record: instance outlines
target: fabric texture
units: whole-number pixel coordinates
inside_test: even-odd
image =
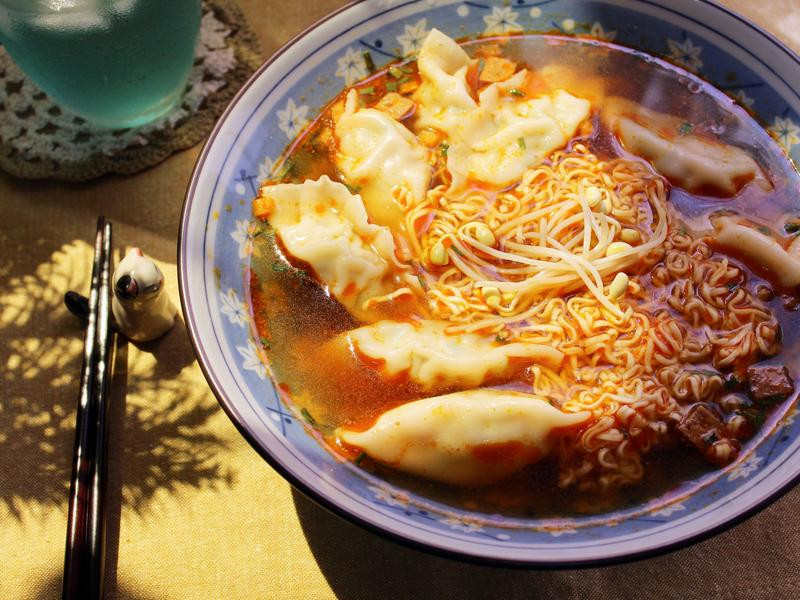
[[[257,599],[535,599],[654,598],[667,600],[760,599],[796,599],[800,585],[800,489],[796,489],[751,519],[702,543],[659,557],[611,567],[545,571],[503,569],[460,563],[403,547],[335,517],[296,492],[251,449],[218,406],[196,362],[181,321],[165,338],[146,344],[120,344],[112,401],[107,598],[128,600]],[[96,216],[104,213],[114,224],[115,248],[139,246],[155,259],[167,277],[169,294],[177,304],[176,236],[184,190],[200,148],[196,146],[130,177],[109,176],[82,183],[22,180],[0,173],[0,558],[0,599],[53,600],[60,596],[75,408],[82,349],[81,327],[62,305],[62,294],[69,289],[88,291]],[[239,0],[267,56],[300,30],[342,4],[337,0],[298,3]],[[800,51],[800,6],[796,0],[728,0],[724,3],[752,18]]]
[[[160,162],[176,151],[193,146],[205,137],[235,93],[261,62],[258,40],[234,0],[209,0],[204,3],[194,62],[182,97],[171,111],[152,123],[122,130],[98,128],[60,107],[27,78],[0,46],[0,168],[18,177],[35,178],[51,178],[75,181],[90,179],[108,173],[131,174]]]

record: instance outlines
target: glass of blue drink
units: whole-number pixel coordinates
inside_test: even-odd
[[[151,121],[167,113],[181,96],[192,66],[201,13],[200,0],[0,0],[0,41],[20,68],[58,104],[98,126],[112,128],[127,128]]]

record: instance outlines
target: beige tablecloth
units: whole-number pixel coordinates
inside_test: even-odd
[[[165,338],[152,344],[120,346],[116,381],[110,483],[108,597],[129,599],[294,598],[686,598],[800,598],[800,490],[795,490],[752,519],[708,541],[668,555],[633,564],[576,571],[516,571],[462,564],[398,546],[333,516],[293,490],[244,441],[216,403],[195,361],[182,323]],[[169,291],[176,301],[176,235],[184,188],[199,150],[196,146],[137,176],[107,178],[81,185],[22,181],[0,174],[0,598],[59,598],[66,522],[66,504],[82,338],[79,326],[63,307],[61,297],[67,289],[87,289],[95,218],[101,212],[114,221],[117,247],[140,245],[156,258],[169,279]],[[342,3],[336,0],[297,3],[239,0],[268,55],[296,33]],[[800,51],[800,0],[728,0],[724,3],[745,14]]]

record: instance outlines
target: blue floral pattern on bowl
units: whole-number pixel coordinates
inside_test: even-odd
[[[587,564],[658,552],[714,532],[759,508],[793,483],[800,473],[800,425],[793,410],[773,414],[763,428],[768,434],[751,443],[735,464],[684,484],[646,504],[592,517],[564,519],[520,519],[458,510],[389,485],[325,451],[272,385],[260,344],[253,341],[247,297],[246,276],[254,241],[249,203],[261,180],[280,170],[279,157],[288,143],[336,93],[368,74],[364,51],[380,66],[415,53],[429,30],[435,26],[454,38],[531,31],[558,32],[612,40],[667,59],[707,79],[755,113],[795,162],[800,158],[800,91],[800,64],[795,56],[766,34],[730,12],[703,0],[514,0],[510,2],[366,0],[335,13],[272,58],[242,90],[221,119],[199,159],[187,195],[181,227],[179,271],[185,318],[203,370],[226,412],[255,448],[295,485],[335,511],[370,528],[428,549],[496,562],[547,565]]]

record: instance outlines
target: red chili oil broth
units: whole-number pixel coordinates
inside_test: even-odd
[[[533,70],[526,83],[525,95],[561,88],[597,103],[603,95],[620,96],[657,112],[675,115],[684,120],[682,129],[745,149],[758,162],[774,189],[768,192],[755,185],[747,185],[730,200],[694,194],[672,186],[669,201],[675,220],[693,231],[710,230],[709,215],[720,208],[730,209],[773,229],[788,216],[800,215],[800,178],[785,154],[749,114],[717,89],[664,62],[626,48],[599,41],[556,36],[526,35],[473,41],[464,46],[469,54],[478,57],[501,55]],[[415,399],[457,390],[441,388],[428,393],[403,377],[388,379],[344,349],[333,351],[333,337],[361,325],[339,304],[327,296],[307,267],[282,254],[271,235],[257,236],[250,274],[251,309],[275,378],[286,387],[298,413],[302,412],[328,439],[336,427],[367,428],[382,412]],[[555,464],[547,458],[496,484],[477,488],[460,488],[429,482],[388,469],[365,458],[358,464],[394,482],[441,501],[477,510],[532,516],[596,513],[646,501],[712,469],[695,451],[678,446],[655,451],[644,457],[645,476],[640,483],[603,494],[558,489]],[[342,109],[345,91],[330,103],[287,151],[285,166],[275,181],[298,182],[327,175],[335,180],[344,181],[330,158],[337,145],[332,134],[336,113]],[[374,106],[387,91],[410,92],[419,81],[414,61],[375,73],[357,85],[361,106]],[[786,298],[779,295],[766,303],[781,322],[783,336],[782,351],[773,361],[787,365],[794,374],[800,372],[796,356],[800,355],[800,322],[795,311],[785,309]],[[582,142],[604,160],[620,156],[631,158],[603,125],[595,109],[590,126],[579,133]],[[380,318],[402,319],[423,310],[416,301],[399,300],[381,308]],[[564,76],[555,82],[539,75],[541,67],[558,64]],[[521,377],[493,386],[529,392],[530,384]],[[743,267],[750,281],[767,283],[765,274]],[[479,90],[476,74],[471,75],[476,94]],[[413,114],[403,122],[413,124]]]

